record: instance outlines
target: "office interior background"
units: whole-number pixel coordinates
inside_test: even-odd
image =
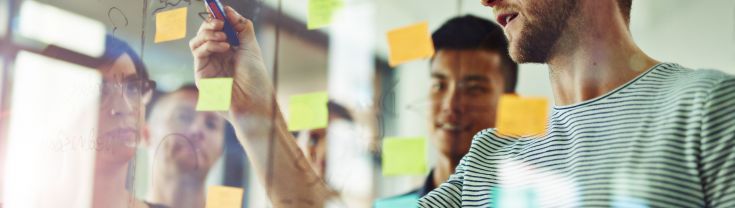
[[[386,34],[391,29],[426,21],[431,32],[452,17],[469,14],[493,20],[494,16],[491,8],[481,6],[480,1],[458,0],[344,0],[329,26],[312,30],[307,28],[308,0],[222,0],[254,22],[258,40],[268,68],[275,79],[278,103],[285,116],[289,114],[287,104],[291,96],[312,92],[328,92],[330,99],[345,106],[355,117],[349,143],[330,143],[326,179],[331,184],[338,184],[343,195],[343,204],[348,207],[371,207],[374,200],[407,192],[421,185],[426,175],[385,176],[381,174],[381,141],[387,137],[428,137],[428,92],[430,88],[429,59],[422,59],[391,67],[388,63],[389,50]],[[49,60],[38,54],[50,41],[73,50],[94,50],[95,45],[75,43],[94,42],[80,38],[110,34],[127,42],[141,56],[160,92],[169,92],[193,81],[193,59],[187,42],[195,35],[202,21],[201,13],[206,12],[203,1],[193,0],[128,1],[123,0],[0,0],[0,7],[0,94],[0,112],[16,117],[50,115],[59,104],[38,102],[36,111],[17,110],[10,104],[24,95],[14,90],[17,86],[32,85],[52,93],[52,87],[61,84],[50,81],[67,75],[55,73],[53,68],[62,66],[58,62],[76,65],[66,60]],[[722,0],[689,1],[683,0],[634,0],[630,28],[633,38],[642,49],[657,60],[677,63],[690,68],[718,69],[735,75],[735,1]],[[269,201],[265,191],[250,167],[246,153],[236,139],[231,129],[227,129],[224,153],[209,174],[208,184],[243,187],[242,207],[269,207]],[[0,201],[12,192],[29,188],[8,185],[11,180],[39,181],[37,187],[57,174],[53,172],[35,173],[27,179],[11,178],[7,174],[31,159],[27,158],[45,154],[36,152],[15,153],[9,145],[13,139],[24,139],[23,134],[9,134],[12,119],[3,115],[0,126]],[[540,96],[553,100],[546,64],[521,64],[519,73],[517,93],[526,96]],[[155,44],[156,12],[187,7],[186,38]],[[133,164],[129,166],[128,188],[138,197],[145,197],[150,183],[148,153],[144,147],[139,147]],[[49,67],[28,78],[22,71],[24,67]],[[436,154],[427,141],[429,167],[435,162]],[[28,31],[20,31],[23,24],[35,25]],[[49,127],[39,125],[36,129],[41,132]],[[70,118],[57,118],[60,125]],[[78,182],[79,186],[91,186],[88,182]],[[35,9],[28,14],[24,7]],[[44,148],[27,148],[34,152]],[[85,77],[80,75],[68,75],[72,78]]]

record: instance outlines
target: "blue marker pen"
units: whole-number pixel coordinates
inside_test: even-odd
[[[236,33],[231,25],[229,20],[227,18],[226,14],[222,5],[219,0],[206,0],[206,4],[209,11],[216,19],[223,20],[224,22],[223,32],[226,34],[228,41],[231,46],[239,46],[240,44],[239,40]]]

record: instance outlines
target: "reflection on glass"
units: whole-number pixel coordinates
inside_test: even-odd
[[[95,70],[48,58],[27,52],[21,52],[17,55],[11,105],[4,185],[4,202],[6,207],[90,207],[92,189],[92,179],[95,152],[88,149],[89,140],[96,136],[97,114],[89,113],[89,109],[97,109],[99,102],[98,86],[101,80],[99,74]]]
[[[100,57],[104,52],[105,48],[105,26],[99,21],[92,19],[67,11],[58,8],[33,1],[23,1],[18,19],[18,30],[19,34],[28,38],[37,40],[47,44],[52,44],[75,51],[93,57]]]

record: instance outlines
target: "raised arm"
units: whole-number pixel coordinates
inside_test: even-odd
[[[335,195],[310,166],[287,129],[285,121],[276,103],[274,88],[267,73],[255,35],[252,22],[239,14],[228,5],[225,9],[229,20],[237,33],[241,42],[240,47],[235,48],[228,45],[225,33],[221,32],[224,22],[216,19],[203,22],[196,36],[190,42],[190,48],[194,58],[194,72],[197,85],[200,79],[216,77],[230,77],[234,78],[231,109],[227,111],[220,114],[231,123],[234,128],[238,139],[246,151],[255,171],[267,191],[272,203],[275,207],[322,207],[326,201]]]

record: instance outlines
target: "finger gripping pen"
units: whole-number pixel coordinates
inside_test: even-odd
[[[224,26],[222,31],[226,34],[228,42],[232,46],[239,46],[240,44],[237,34],[231,24],[227,17],[223,7],[219,0],[206,0],[205,2],[208,9],[211,14],[217,19],[224,21]]]

